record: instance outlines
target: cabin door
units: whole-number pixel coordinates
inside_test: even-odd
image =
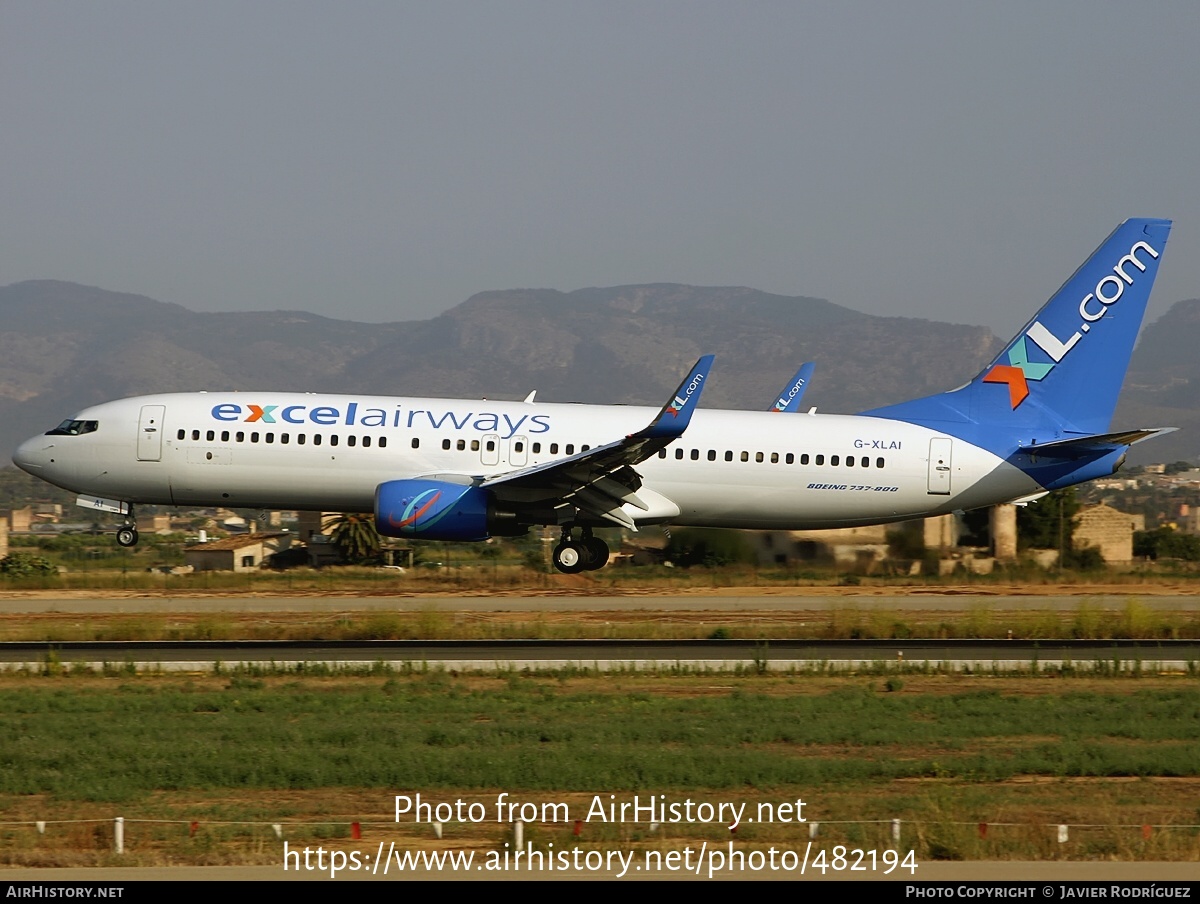
[[[165,412],[165,405],[143,405],[140,411],[137,448],[137,461],[160,461],[162,449],[162,428]]]
[[[930,443],[928,470],[928,493],[934,495],[951,495],[951,472],[952,438],[931,438]]]

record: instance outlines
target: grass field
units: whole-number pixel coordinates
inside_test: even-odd
[[[279,845],[269,824],[282,822],[291,841],[350,845],[350,823],[366,823],[371,837],[433,845],[430,826],[394,821],[393,796],[421,792],[427,800],[493,802],[502,790],[523,801],[568,803],[571,819],[531,826],[534,843],[567,842],[593,795],[663,794],[674,800],[765,802],[804,800],[825,841],[888,847],[891,819],[902,820],[903,844],[920,858],[1196,859],[1200,848],[1200,679],[1188,677],[776,676],[618,676],[456,675],[434,672],[352,677],[5,675],[0,678],[0,847],[8,864],[111,863],[111,817],[130,819],[123,863],[277,862]],[[644,823],[603,824],[587,822],[580,844],[656,845],[684,838],[727,840],[723,825],[650,827]],[[807,841],[808,826],[764,822],[740,826],[737,840],[750,846]],[[505,837],[505,827],[490,819],[480,824],[448,824],[442,843],[493,848]],[[1067,843],[1055,840],[1059,823],[1072,826]],[[34,820],[51,821],[43,835],[32,826]]]
[[[127,615],[42,613],[0,618],[0,641],[267,640],[503,639],[643,638],[648,639],[909,639],[913,638],[1116,639],[1186,639],[1200,637],[1200,611],[1174,611],[1151,608],[1134,596],[1115,609],[1107,609],[1084,597],[1069,611],[999,610],[977,601],[964,611],[862,608],[852,599],[838,600],[828,608],[807,609],[799,598],[795,609],[653,611],[651,601],[642,611],[568,610],[537,612],[505,611],[501,601],[494,612],[449,611],[430,607],[415,611],[280,612],[236,614],[222,612]]]
[[[414,846],[495,849],[511,837],[504,823],[448,821],[439,841],[429,825],[394,819],[396,794],[492,806],[501,792],[534,804],[566,804],[570,819],[531,824],[527,836],[537,845],[674,847],[681,840],[726,842],[725,826],[588,822],[572,834],[595,796],[661,795],[673,800],[770,804],[803,799],[822,843],[913,849],[919,859],[1200,860],[1200,676],[1187,674],[1054,672],[1036,676],[954,675],[893,666],[856,674],[612,674],[453,674],[436,670],[328,675],[260,671],[185,675],[136,674],[120,665],[102,674],[68,669],[51,659],[38,671],[0,673],[0,865],[278,863],[282,843],[371,848],[381,840]],[[1095,592],[1131,594],[1118,609],[1105,609],[1083,594],[1069,612],[1000,611],[976,599],[958,611],[882,610],[836,594],[897,587],[891,580],[829,590],[822,610],[572,612],[569,600],[549,612],[354,611],[354,596],[536,592],[498,570],[490,585],[483,574],[424,573],[401,585],[391,574],[228,577],[207,586],[157,574],[109,574],[110,591],[145,595],[212,592],[213,612],[163,615],[23,614],[0,618],[0,640],[514,638],[632,637],[827,638],[1001,637],[1162,638],[1200,636],[1198,613],[1144,605],[1136,596],[1141,579]],[[544,589],[569,595],[719,591],[716,575],[663,575],[644,585],[546,576]],[[345,612],[222,613],[219,598],[249,589],[256,594],[345,594]],[[804,844],[810,825],[777,822],[740,825],[736,839],[748,847]],[[125,855],[112,854],[116,816],[125,818]],[[43,592],[71,591],[58,577]],[[892,842],[892,820],[901,820],[901,843]],[[786,594],[792,577],[767,586]],[[995,582],[992,593],[1015,592]]]

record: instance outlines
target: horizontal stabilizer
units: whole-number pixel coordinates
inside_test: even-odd
[[[1019,450],[1028,454],[1054,458],[1079,458],[1107,452],[1122,446],[1130,446],[1148,439],[1176,431],[1175,427],[1149,428],[1073,438],[1038,444],[1022,445]]]

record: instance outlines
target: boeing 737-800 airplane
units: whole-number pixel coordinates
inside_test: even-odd
[[[118,543],[135,545],[134,504],[373,512],[380,533],[393,537],[468,541],[521,534],[534,525],[556,525],[563,531],[553,561],[565,573],[601,567],[608,559],[608,548],[592,528],[664,523],[750,529],[826,528],[893,522],[1025,499],[1116,471],[1131,445],[1164,430],[1107,431],[1169,231],[1167,220],[1131,219],[1120,225],[987,368],[960,389],[851,416],[696,409],[713,359],[703,356],[661,410],[632,407],[261,392],[230,392],[151,395],[96,405],[19,446],[13,461],[26,471],[79,494],[79,505],[127,515]],[[802,371],[788,392],[798,396],[808,375]]]

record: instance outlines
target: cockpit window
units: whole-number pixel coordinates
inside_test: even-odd
[[[69,419],[64,421],[55,428],[47,432],[47,435],[66,435],[73,436],[86,434],[96,431],[98,427],[98,421],[90,420],[73,420]]]

